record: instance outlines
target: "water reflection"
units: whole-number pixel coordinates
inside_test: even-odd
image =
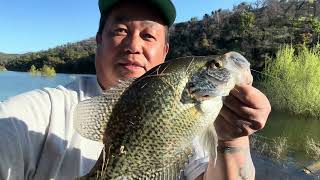
[[[287,139],[288,150],[289,154],[288,153],[288,158],[292,158],[300,164],[305,164],[313,160],[310,156],[307,156],[306,152],[307,138],[311,138],[316,142],[320,143],[320,133],[319,129],[320,121],[316,118],[309,118],[301,116],[291,115],[289,113],[279,112],[272,112],[269,117],[268,121],[265,128],[258,133],[258,135],[262,136],[269,140],[273,140],[280,137]]]

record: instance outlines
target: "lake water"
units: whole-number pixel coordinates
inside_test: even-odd
[[[267,123],[264,129],[256,134],[260,135],[269,142],[279,137],[287,139],[287,152],[288,158],[293,158],[298,164],[302,166],[309,163],[313,159],[309,157],[311,156],[307,156],[306,151],[307,139],[310,138],[317,142],[320,151],[320,130],[319,132],[320,121],[318,118],[308,117],[299,116],[281,112],[273,111],[270,115]]]
[[[0,101],[2,101],[8,98],[8,97],[16,95],[25,92],[35,89],[38,89],[44,87],[55,87],[59,85],[65,85],[69,83],[75,79],[78,75],[64,74],[58,74],[54,77],[34,76],[29,73],[25,72],[21,72],[3,71],[4,72],[0,72],[0,82],[1,86],[0,91]]]

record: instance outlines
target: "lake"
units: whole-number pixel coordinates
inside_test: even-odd
[[[266,125],[264,129],[255,134],[262,136],[262,138],[268,142],[271,142],[277,138],[281,137],[282,138],[286,138],[287,146],[287,151],[286,149],[287,160],[293,159],[299,166],[303,166],[313,161],[306,153],[307,138],[311,138],[316,141],[320,151],[320,133],[319,129],[320,123],[319,119],[308,117],[299,116],[281,112],[273,111],[270,115]]]
[[[300,165],[306,164],[311,161],[305,155],[303,149],[305,145],[306,137],[310,137],[318,141],[319,141],[320,137],[319,124],[320,126],[319,120],[311,119],[306,119],[302,117],[293,116],[286,113],[276,112],[272,112],[269,117],[268,121],[265,128],[257,134],[259,134],[267,139],[271,140],[277,137],[286,137],[290,149],[293,149],[289,156],[297,160]],[[1,86],[0,91],[0,101],[4,100],[11,96],[17,95],[17,94],[35,89],[45,87],[55,87],[59,85],[65,85],[69,83],[74,80],[78,76],[84,76],[82,75],[58,74],[54,77],[32,76],[31,74],[23,72],[17,72],[5,71],[0,73],[0,82]]]
[[[54,77],[34,76],[29,73],[25,72],[23,72],[2,71],[1,73],[0,71],[0,82],[1,86],[0,91],[0,101],[2,101],[8,98],[8,97],[16,95],[25,92],[35,89],[38,89],[44,87],[55,87],[59,85],[65,85],[69,83],[75,79],[75,78],[80,75],[66,74],[58,74]]]

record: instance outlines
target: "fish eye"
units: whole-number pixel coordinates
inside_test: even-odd
[[[217,69],[222,68],[222,62],[220,61],[212,61],[209,66],[211,67],[209,68]]]
[[[216,68],[221,68],[222,67],[222,63],[219,61],[215,63],[214,64]]]

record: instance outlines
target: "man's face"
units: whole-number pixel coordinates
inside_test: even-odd
[[[97,34],[96,40],[98,45],[96,55],[96,70],[98,82],[99,82],[103,89],[107,89],[117,84],[118,80],[125,80],[129,78],[138,77],[142,75],[151,68],[163,62],[168,51],[169,46],[165,39],[166,35],[166,28],[159,15],[155,13],[155,11],[145,6],[130,4],[125,4],[114,8],[110,13],[107,19],[101,34]]]

